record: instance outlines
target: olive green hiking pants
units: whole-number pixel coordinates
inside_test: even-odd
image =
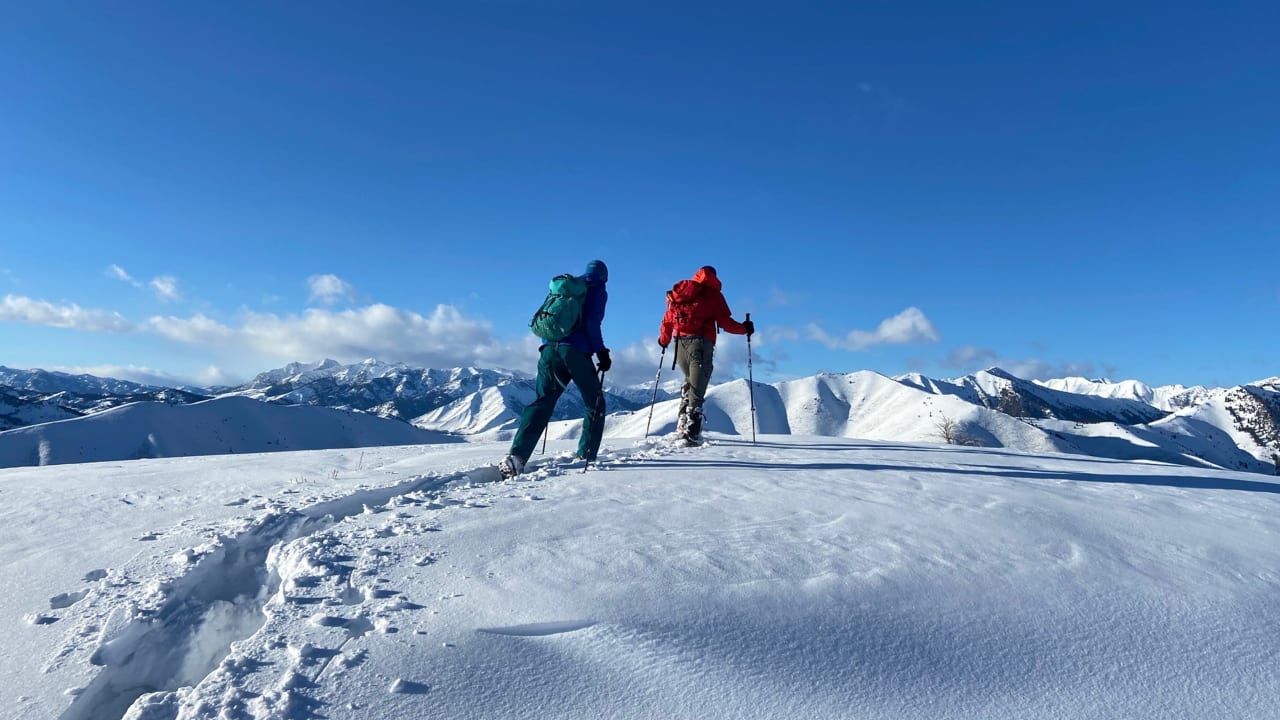
[[[701,418],[705,396],[713,370],[714,343],[701,337],[681,337],[676,339],[676,362],[685,377],[681,392],[680,415],[690,419]],[[701,431],[701,423],[699,422],[694,434]]]

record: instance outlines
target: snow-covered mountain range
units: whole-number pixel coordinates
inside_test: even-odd
[[[746,382],[738,379],[712,388],[707,399],[708,429],[720,432],[817,435],[915,442],[935,442],[1197,465],[1275,474],[1280,436],[1280,377],[1233,388],[1151,387],[1136,381],[1115,382],[1070,378],[1032,383],[993,367],[966,377],[939,380],[916,374],[888,377],[870,371],[822,375],[754,387],[755,417]],[[369,360],[349,366],[329,360],[316,363],[296,363],[261,374],[243,386],[204,390],[155,388],[116,380],[0,368],[0,429],[94,415],[127,403],[180,405],[212,396],[248,398],[272,405],[299,405],[353,411],[393,421],[405,421],[420,429],[475,440],[506,440],[516,428],[521,410],[534,398],[534,380],[520,373],[472,368],[426,369]],[[609,388],[606,437],[630,437],[673,430],[677,404],[670,384],[660,389],[649,420],[653,386]],[[559,404],[550,436],[567,439],[577,435],[582,401],[572,386]],[[6,456],[40,463],[41,452],[31,450],[29,439],[9,440],[0,432],[0,449],[10,442],[20,447]],[[133,411],[131,417],[146,418],[134,436],[145,438],[160,417]],[[112,459],[145,455],[141,439],[124,451],[112,451]]]
[[[204,389],[152,387],[131,382],[82,374],[78,375],[40,370],[17,370],[0,366],[0,431],[40,423],[70,419],[104,411],[130,403],[151,401],[172,404],[185,404],[208,399],[214,394]]]
[[[400,363],[390,364],[370,359],[357,364],[343,365],[331,359],[316,363],[296,363],[260,374],[247,384],[226,390],[223,394],[245,396],[269,402],[294,405],[312,405],[365,412],[388,418],[401,419],[433,429],[472,435],[495,429],[511,429],[518,421],[519,413],[535,394],[534,379],[518,372],[472,368],[438,369],[415,368]],[[581,417],[581,400],[573,386],[557,408],[556,418]],[[607,393],[606,401],[610,409],[635,409],[640,404],[630,396]],[[475,406],[474,415],[466,409]]]

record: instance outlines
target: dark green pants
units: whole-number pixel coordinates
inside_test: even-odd
[[[605,406],[599,377],[590,355],[577,350],[568,345],[548,344],[541,349],[536,385],[537,398],[526,407],[522,415],[520,426],[513,440],[510,453],[525,461],[531,456],[540,436],[550,420],[558,400],[571,381],[577,385],[585,406],[582,430],[577,456],[590,461],[595,461],[601,441],[604,427]]]

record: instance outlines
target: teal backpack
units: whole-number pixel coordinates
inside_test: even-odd
[[[580,320],[585,302],[587,287],[585,279],[569,274],[561,274],[552,279],[549,285],[549,292],[541,306],[530,322],[531,331],[538,337],[551,342],[557,342],[566,338],[577,326]]]

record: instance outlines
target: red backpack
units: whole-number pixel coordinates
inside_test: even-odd
[[[705,326],[710,318],[708,304],[704,298],[704,286],[688,278],[677,282],[667,294],[667,304],[673,320],[673,336],[702,336]]]

